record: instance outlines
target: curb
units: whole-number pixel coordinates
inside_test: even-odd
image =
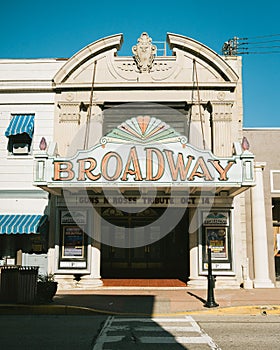
[[[215,315],[264,315],[262,316],[271,315],[280,315],[280,305],[247,305],[243,306],[240,306],[224,307],[212,309],[198,311],[190,312],[193,314],[203,314],[208,315],[206,314]]]
[[[108,310],[104,310],[91,308],[67,305],[31,305],[9,304],[0,305],[0,315],[112,315],[140,317],[160,317],[184,315],[264,315],[262,316],[271,315],[280,315],[280,305],[256,305],[238,306],[215,308],[199,310],[192,310],[180,312],[168,313],[151,313],[151,314],[127,312],[116,312]]]
[[[31,305],[9,304],[0,305],[0,315],[87,315],[95,313],[95,315],[98,311],[91,308],[74,306],[66,305]]]

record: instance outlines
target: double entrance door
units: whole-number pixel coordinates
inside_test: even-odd
[[[184,279],[188,276],[189,268],[188,227],[188,211],[186,210],[181,220],[173,227],[168,230],[168,227],[162,225],[158,219],[164,214],[164,208],[149,208],[138,213],[131,213],[110,208],[104,208],[102,212],[103,221],[102,224],[102,233],[111,239],[109,244],[102,244],[101,255],[101,274],[103,278],[179,278]]]

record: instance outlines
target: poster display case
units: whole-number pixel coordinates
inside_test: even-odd
[[[218,212],[202,212],[203,225],[202,226],[202,270],[206,271],[208,267],[208,262],[207,247],[211,247],[212,267],[213,270],[224,270],[228,271],[232,270],[231,240],[230,235],[230,211],[220,211]]]
[[[60,222],[60,247],[59,264],[59,268],[68,269],[85,269],[87,266],[87,236],[84,231],[85,227],[87,223],[87,217],[86,212],[78,211],[71,213],[71,214],[67,211],[62,210],[60,214],[61,219]]]

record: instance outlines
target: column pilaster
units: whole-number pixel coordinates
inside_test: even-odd
[[[254,272],[255,276],[253,283],[255,288],[273,288],[274,286],[269,276],[268,254],[267,237],[267,233],[266,220],[264,199],[263,178],[263,170],[266,164],[262,162],[255,162],[255,179],[256,185],[251,188],[252,221],[253,235],[254,268]]]
[[[192,106],[192,112],[190,126],[189,139],[189,143],[194,146],[200,149],[204,149],[203,140],[203,133],[205,134],[205,125],[204,110],[202,106],[198,104]],[[202,132],[201,128],[203,128],[203,132]]]
[[[101,263],[101,245],[100,241],[101,233],[101,223],[100,216],[94,208],[92,209],[93,223],[92,227],[94,234],[92,240],[91,238],[91,243],[88,248],[89,255],[88,260],[90,267],[90,274],[82,277],[78,287],[82,287],[88,289],[102,286],[103,284],[100,273]]]
[[[232,137],[231,132],[232,110],[231,112],[232,107],[232,103],[228,102],[218,103],[215,102],[211,104],[213,109],[212,114],[213,140],[213,154],[220,156],[232,156]]]
[[[88,148],[90,148],[95,145],[99,142],[103,135],[103,118],[104,120],[103,112],[100,106],[94,104],[91,108],[91,116],[89,126],[90,130],[89,131],[89,135]]]

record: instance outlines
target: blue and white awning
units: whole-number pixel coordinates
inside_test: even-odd
[[[32,138],[34,129],[34,115],[14,115],[10,122],[10,123],[5,133],[6,138],[7,137],[20,134],[27,133],[30,138]]]
[[[47,215],[0,215],[0,234],[21,234],[40,233],[40,228],[45,224],[47,219]]]

